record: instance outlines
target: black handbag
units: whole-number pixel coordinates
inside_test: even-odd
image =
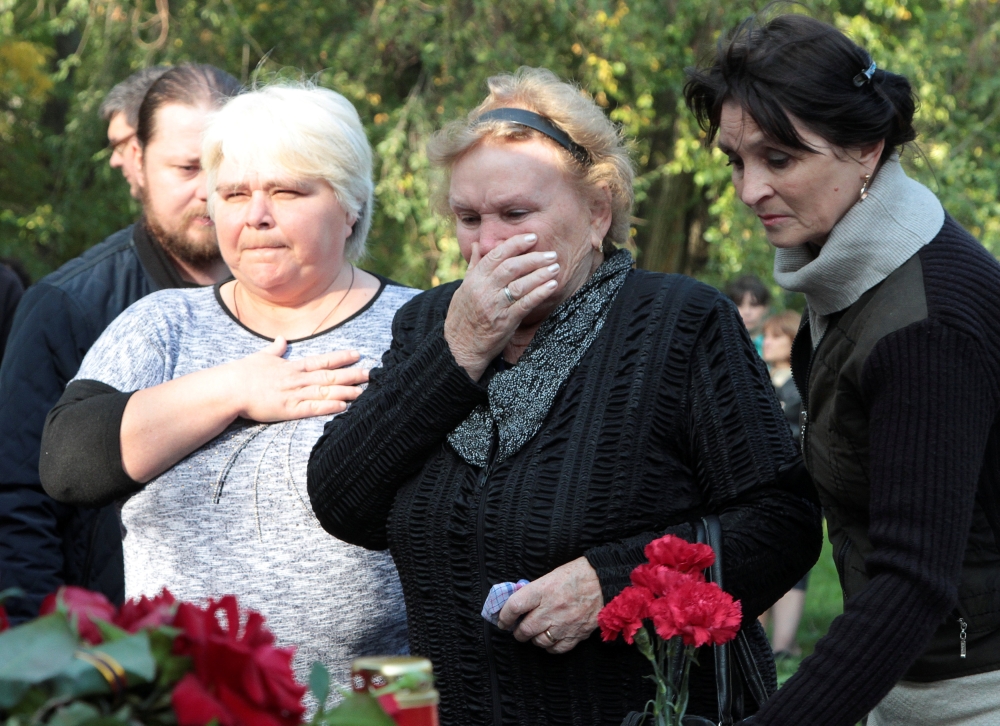
[[[700,716],[688,715],[683,718],[683,726],[729,726],[756,711],[777,688],[776,675],[772,660],[770,670],[762,670],[755,656],[755,643],[757,652],[771,653],[763,628],[758,621],[754,621],[742,628],[735,639],[720,646],[713,646],[718,706],[718,723]],[[723,575],[722,527],[718,515],[709,515],[694,523],[696,542],[710,545],[716,554],[714,563],[706,572],[706,578],[724,588]],[[644,723],[644,713],[632,712],[622,721],[622,726],[639,726]],[[748,708],[750,699],[756,705],[752,710]]]

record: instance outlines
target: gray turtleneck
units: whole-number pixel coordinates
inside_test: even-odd
[[[944,209],[933,192],[905,174],[895,153],[877,172],[872,181],[867,198],[854,204],[834,227],[818,254],[807,246],[777,250],[774,265],[774,278],[784,289],[804,293],[807,300],[813,347],[817,346],[827,328],[829,315],[849,307],[871,288],[881,282],[938,234],[944,223]]]

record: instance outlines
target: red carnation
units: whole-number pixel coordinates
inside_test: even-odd
[[[259,613],[249,612],[241,632],[237,599],[230,594],[217,601],[212,600],[204,610],[189,603],[180,603],[172,624],[183,631],[174,643],[175,654],[191,656],[194,667],[194,681],[189,681],[183,690],[173,692],[173,706],[180,726],[203,726],[215,717],[222,726],[238,723],[248,726],[297,726],[304,711],[301,700],[306,689],[295,682],[291,666],[294,649],[273,647],[274,636],[264,625],[264,619]],[[225,627],[219,619],[224,615]]]
[[[5,609],[2,603],[0,603],[0,632],[3,632],[9,628],[9,622],[7,614]]]
[[[645,548],[644,553],[651,564],[660,565],[683,572],[694,572],[703,570],[712,565],[715,560],[714,552],[710,546],[703,544],[693,544],[673,535],[668,534],[649,543]]]
[[[666,641],[679,634],[686,645],[699,647],[708,644],[721,644],[733,639],[739,630],[741,621],[741,604],[713,583],[691,579],[680,583],[666,597],[655,599],[649,609],[657,634]]]
[[[636,567],[631,574],[631,580],[634,585],[647,588],[657,597],[665,597],[685,582],[703,582],[705,578],[699,573],[686,573],[675,570],[662,565],[644,564]]]
[[[103,594],[72,586],[63,586],[55,593],[50,594],[43,600],[39,615],[46,615],[58,610],[67,614],[71,622],[75,622],[79,636],[92,645],[100,644],[103,640],[103,636],[93,620],[98,619],[111,623],[116,616],[116,609]]]
[[[164,588],[160,594],[151,599],[144,595],[139,600],[131,599],[123,604],[113,622],[117,626],[131,633],[135,633],[139,630],[153,628],[171,624],[175,610],[175,599],[169,591]]]
[[[649,614],[649,606],[654,600],[653,594],[648,588],[639,586],[627,586],[598,613],[598,623],[601,629],[603,641],[613,641],[620,633],[628,644],[632,644],[636,633],[642,626],[642,622]]]

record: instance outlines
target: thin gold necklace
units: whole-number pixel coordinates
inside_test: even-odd
[[[351,271],[351,280],[348,289],[328,313],[321,319],[319,323],[310,334],[305,337],[310,337],[316,333],[320,328],[337,310],[352,290],[355,279],[355,269],[351,263],[350,267]],[[238,321],[242,324],[242,320],[239,309],[236,288],[240,280],[236,280],[234,284],[233,296],[234,304],[234,311]]]

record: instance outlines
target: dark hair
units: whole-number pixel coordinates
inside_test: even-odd
[[[110,121],[113,116],[118,113],[123,113],[127,124],[134,129],[137,127],[140,106],[148,90],[162,75],[168,71],[170,67],[157,65],[139,70],[112,88],[99,108],[100,117],[105,121]]]
[[[155,133],[155,114],[163,105],[176,104],[191,106],[208,105],[212,107],[220,107],[228,97],[236,96],[240,89],[240,83],[231,75],[211,65],[205,64],[183,64],[169,70],[153,83],[146,93],[139,109],[137,129],[137,137],[142,148],[147,145]]]
[[[769,305],[771,300],[770,292],[760,279],[754,275],[744,275],[729,283],[724,290],[726,295],[736,306],[740,306],[748,293],[755,305]]]
[[[784,13],[761,25],[756,15],[744,20],[728,38],[721,37],[713,64],[706,68],[686,68],[685,101],[712,142],[718,131],[722,105],[732,99],[752,117],[766,137],[789,148],[816,152],[799,137],[788,115],[794,116],[831,144],[844,148],[857,148],[885,141],[880,163],[917,136],[912,124],[916,103],[909,81],[903,76],[877,68],[869,77],[865,72],[873,62],[870,55],[833,26],[804,15]]]

